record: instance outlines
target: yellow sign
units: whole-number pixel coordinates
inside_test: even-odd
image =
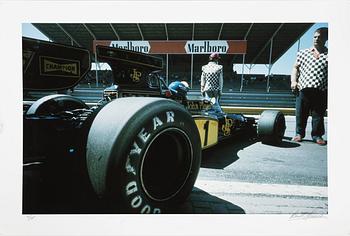
[[[133,71],[130,75],[130,79],[131,78],[133,82],[139,82],[141,78],[142,73],[139,71],[136,70],[138,69],[133,69]]]
[[[218,142],[218,120],[212,119],[205,117],[194,117],[194,120],[197,126],[200,136],[202,147],[202,149],[204,149],[214,145]]]
[[[222,129],[223,133],[225,136],[229,136],[231,133],[231,129],[233,125],[234,121],[233,123],[233,119],[227,118],[225,116],[225,124],[222,125]]]

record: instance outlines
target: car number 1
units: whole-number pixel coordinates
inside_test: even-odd
[[[194,120],[197,126],[200,136],[202,149],[204,149],[214,145],[218,142],[218,120],[205,117],[195,117]]]

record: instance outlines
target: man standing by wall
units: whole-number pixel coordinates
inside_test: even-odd
[[[219,102],[220,97],[222,93],[223,83],[223,66],[218,64],[220,57],[218,53],[212,53],[209,57],[209,63],[203,66],[202,65],[201,83],[201,92],[204,96],[209,98],[213,101],[214,105],[214,108],[219,111],[222,112]]]
[[[325,145],[326,143],[322,137],[325,133],[324,122],[324,117],[327,107],[328,70],[328,48],[324,45],[328,39],[328,28],[318,28],[314,33],[313,42],[313,47],[298,52],[296,62],[293,68],[291,76],[291,89],[294,91],[299,91],[296,100],[296,135],[292,140],[300,143],[305,136],[305,131],[308,118],[310,111],[312,116],[312,130],[311,134],[313,141],[320,145]]]

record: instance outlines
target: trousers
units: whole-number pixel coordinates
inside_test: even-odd
[[[312,119],[312,128],[311,137],[321,137],[325,134],[324,119],[325,113],[327,109],[327,91],[322,91],[318,89],[312,88],[306,88],[299,91],[299,93],[296,98],[296,134],[302,135],[300,136],[305,138],[305,131],[307,123],[307,119],[311,113]]]
[[[205,91],[204,93],[204,97],[209,98],[211,101],[214,97],[215,98],[213,103],[213,106],[214,110],[215,110],[222,113],[223,112],[219,102],[220,100],[220,91],[218,90],[214,90],[216,91]]]

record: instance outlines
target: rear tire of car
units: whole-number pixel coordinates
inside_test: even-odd
[[[103,107],[94,120],[89,132],[86,150],[87,167],[91,183],[98,196],[111,203],[111,209],[115,208],[118,212],[127,213],[157,213],[166,212],[176,204],[185,201],[191,192],[199,170],[201,159],[201,148],[198,130],[190,114],[184,107],[172,100],[160,98],[132,97],[117,99]]]
[[[263,111],[258,121],[258,126],[257,128],[258,136],[263,144],[267,144],[278,145],[281,143],[284,136],[285,131],[286,127],[285,122],[285,118],[282,112],[273,110],[266,110],[264,111]]]
[[[34,102],[30,107],[26,113],[26,115],[47,115],[56,114],[63,111],[68,111],[76,109],[88,109],[89,107],[84,102],[79,99],[69,95],[55,94],[53,95],[49,95],[41,98]]]

